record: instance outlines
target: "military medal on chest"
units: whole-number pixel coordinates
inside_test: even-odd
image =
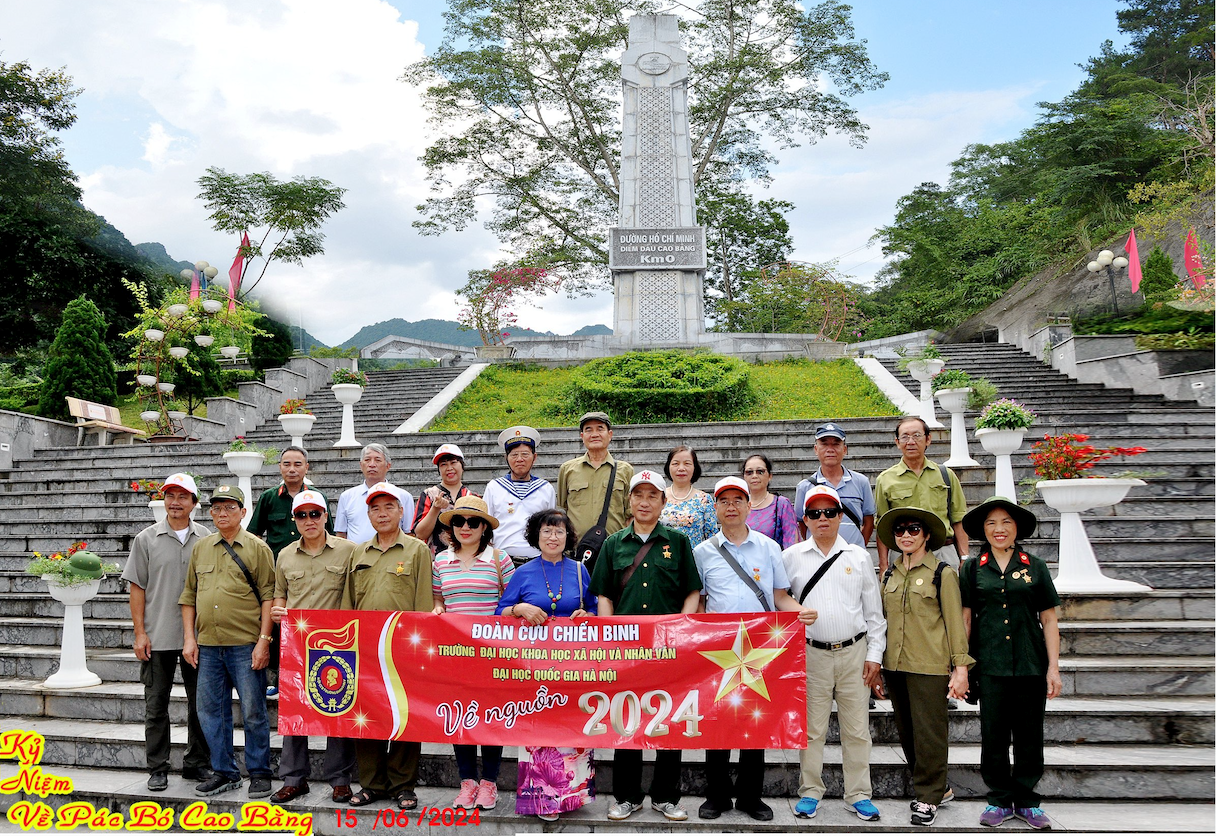
[[[761,573],[759,567],[753,567],[753,577],[755,581],[759,582],[761,579]]]
[[[671,556],[670,545],[663,545],[663,557],[666,559],[671,559],[672,555]]]
[[[403,561],[397,562],[395,573],[398,575],[404,574],[405,569]]]

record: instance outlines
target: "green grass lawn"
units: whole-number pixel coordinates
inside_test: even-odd
[[[894,416],[900,413],[851,360],[817,362],[801,359],[753,365],[751,375],[759,401],[742,420],[782,420],[799,419],[813,421],[853,417]],[[580,415],[569,410],[564,393],[572,368],[551,369],[497,364],[487,369],[460,395],[443,416],[427,429],[438,431],[493,430],[519,424],[541,427],[572,426]]]
[[[123,424],[128,427],[142,429],[146,427],[139,415],[141,410],[141,403],[136,394],[119,397],[115,405],[119,410]],[[193,413],[194,416],[203,418],[207,417],[207,408],[205,403],[196,407]],[[236,398],[238,394],[236,388],[222,393],[226,397]]]

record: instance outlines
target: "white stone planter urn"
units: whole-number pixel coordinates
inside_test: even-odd
[[[1080,517],[1081,512],[1095,508],[1112,506],[1121,501],[1132,487],[1145,485],[1142,480],[1134,478],[1080,478],[1039,481],[1036,486],[1046,504],[1061,513],[1059,547],[1058,572],[1055,582],[1057,591],[1067,593],[1141,592],[1151,590],[1148,586],[1134,582],[1109,578],[1100,569]]]
[[[1016,487],[1013,477],[1011,455],[1019,449],[1028,430],[1024,428],[1017,429],[982,428],[975,430],[974,435],[987,452],[995,456],[996,466],[995,495],[1012,499],[1016,498]]]
[[[247,527],[253,502],[251,477],[260,471],[264,462],[264,457],[261,452],[241,451],[224,452],[223,457],[230,471],[238,477],[238,485],[244,494],[245,498],[245,507],[242,519],[242,527]]]
[[[97,595],[102,579],[96,579],[86,583],[68,586],[60,584],[54,576],[44,575],[52,598],[64,605],[64,616],[59,669],[44,681],[44,687],[57,689],[86,687],[100,684],[102,679],[88,669],[85,654],[83,615],[82,605]]]
[[[291,444],[304,449],[303,436],[310,432],[316,420],[315,415],[303,413],[279,414],[278,419],[284,432],[291,437]]]
[[[501,344],[494,345],[483,345],[474,347],[475,357],[480,360],[504,360],[514,358],[517,352],[517,347],[513,345]]]
[[[945,361],[937,359],[911,361],[906,368],[912,378],[920,383],[921,418],[927,423],[930,428],[940,428],[945,426],[936,419],[933,395],[931,389],[931,382],[933,378],[945,365]]]
[[[951,416],[950,441],[951,448],[950,457],[943,463],[948,467],[978,467],[979,464],[969,453],[964,414],[972,388],[940,389],[936,394],[939,403]]]
[[[340,439],[332,446],[339,448],[361,446],[355,437],[354,430],[353,407],[361,399],[364,388],[356,384],[333,384],[331,388],[336,398],[343,408]]]

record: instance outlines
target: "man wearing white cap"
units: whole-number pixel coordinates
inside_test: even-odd
[[[319,492],[305,489],[297,493],[292,503],[292,517],[301,537],[280,550],[276,567],[275,591],[271,611],[272,620],[277,624],[287,618],[289,609],[341,609],[351,557],[356,548],[354,543],[327,533],[328,514],[326,500]],[[271,797],[273,802],[283,804],[308,793],[309,761],[307,736],[283,736],[279,767],[284,786]],[[332,788],[332,799],[337,802],[348,802],[356,772],[353,740],[331,736],[327,741],[324,765],[325,775]]]
[[[368,505],[366,501],[372,486],[385,480],[392,464],[391,454],[383,444],[370,443],[361,450],[360,469],[364,477],[364,482],[342,492],[338,502],[334,523],[335,534],[357,543],[362,543],[374,536],[375,530],[368,518]],[[401,531],[410,532],[414,513],[414,500],[411,494],[403,489],[397,489],[403,509]]]
[[[534,428],[522,425],[505,429],[498,437],[498,443],[505,452],[509,473],[491,481],[486,488],[484,497],[489,513],[500,522],[494,536],[495,545],[507,553],[518,566],[541,553],[529,545],[526,538],[527,521],[532,514],[556,507],[556,494],[552,485],[531,473],[537,457],[538,433]]]
[[[145,746],[149,773],[148,790],[159,791],[167,790],[170,765],[170,733],[169,704],[175,671],[180,668],[188,703],[188,738],[182,773],[187,780],[200,781],[210,777],[210,755],[196,712],[197,670],[183,658],[184,631],[178,600],[184,588],[186,571],[194,545],[211,532],[189,518],[199,500],[195,479],[184,473],[173,473],[162,486],[166,519],[143,529],[134,539],[122,576],[130,584],[130,609],[135,634],[134,651],[141,664],[140,679],[144,686],[145,710]]]
[[[658,522],[665,500],[666,483],[659,471],[643,470],[634,474],[629,484],[629,505],[633,522],[605,539],[592,573],[588,592],[598,597],[598,615],[659,615],[697,612],[701,586],[690,542],[684,533],[663,526]],[[609,807],[609,820],[623,820],[642,808],[642,752],[638,749],[618,749],[614,751],[613,790],[616,802]],[[660,750],[656,753],[653,779],[650,790],[652,808],[673,821],[685,821],[688,814],[679,806],[681,753],[680,749]]]
[[[717,482],[714,491],[715,512],[721,531],[694,548],[694,556],[702,585],[701,608],[708,613],[750,613],[780,610],[798,612],[802,623],[813,623],[815,614],[799,605],[789,594],[787,577],[779,545],[769,537],[748,528],[749,492],[747,483],[739,477],[727,477]],[[700,819],[716,819],[733,807],[759,821],[772,821],[773,810],[761,799],[764,769],[764,749],[740,750],[738,780],[732,784],[728,774],[730,750],[709,750],[706,754],[707,789],[706,800],[697,812]]]
[[[823,751],[834,698],[837,709],[842,750],[845,806],[863,820],[878,820],[880,813],[873,803],[869,764],[871,748],[868,705],[869,690],[879,684],[881,662],[886,644],[886,626],[876,574],[866,549],[848,542],[840,533],[843,502],[833,487],[814,486],[805,494],[803,519],[809,538],[784,550],[783,557],[792,590],[800,604],[816,612],[816,618],[806,626],[807,652],[807,747],[801,752],[800,799],[795,808],[796,817],[814,818],[826,790],[822,778]]]

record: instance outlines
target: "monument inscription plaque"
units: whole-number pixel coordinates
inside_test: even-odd
[[[668,270],[676,268],[704,270],[706,266],[705,227],[629,228],[613,227],[609,229],[609,267],[613,270]]]

